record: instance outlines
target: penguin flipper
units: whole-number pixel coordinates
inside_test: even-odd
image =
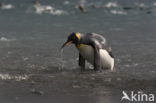
[[[93,47],[94,51],[94,61],[93,59],[94,70],[96,71],[101,69],[101,65],[100,56],[99,48],[100,50],[101,46],[97,40],[93,39],[92,39],[88,41],[89,42],[85,44],[90,45]]]
[[[94,70],[96,71],[101,69],[101,65],[100,62],[101,64],[100,59],[100,55],[99,50],[95,45],[94,50]]]
[[[85,60],[81,54],[79,52],[79,65],[81,68],[83,72],[85,68]]]

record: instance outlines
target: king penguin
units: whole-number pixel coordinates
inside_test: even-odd
[[[85,34],[79,33],[71,33],[68,37],[67,41],[62,45],[62,49],[63,48],[68,45],[72,43],[76,45],[74,46],[78,49],[79,53],[79,66],[83,67],[82,68],[83,71],[85,67],[85,62],[86,60],[94,66],[94,70],[107,69],[113,70],[114,66],[114,56],[113,56],[111,47],[109,46],[106,39],[101,35],[94,33],[89,33]]]

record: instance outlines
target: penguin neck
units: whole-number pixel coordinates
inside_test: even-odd
[[[78,49],[82,46],[81,39],[79,39],[75,44],[76,48]]]
[[[76,48],[79,49],[82,45],[83,44],[75,44]]]

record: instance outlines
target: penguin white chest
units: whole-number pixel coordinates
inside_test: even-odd
[[[81,44],[77,46],[76,46],[80,53],[86,60],[92,64],[94,63],[94,50],[91,46],[87,45]],[[105,68],[113,70],[114,64],[114,58],[111,57],[106,50],[102,49],[99,50],[100,55],[100,59],[102,68]]]

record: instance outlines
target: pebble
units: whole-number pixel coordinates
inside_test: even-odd
[[[42,91],[38,91],[34,89],[31,89],[31,93],[38,95],[43,95],[45,93]]]
[[[77,85],[73,85],[72,88],[79,88],[81,87]]]

